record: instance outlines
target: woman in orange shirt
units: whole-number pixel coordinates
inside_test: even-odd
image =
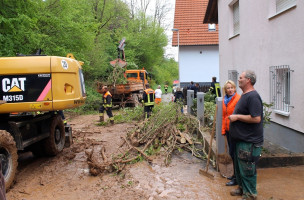
[[[231,138],[229,132],[229,127],[230,121],[228,117],[232,114],[236,105],[240,98],[240,95],[236,93],[236,86],[234,82],[230,80],[228,80],[224,85],[225,96],[224,96],[222,105],[223,109],[222,120],[222,135],[227,138],[229,149],[229,154],[234,162],[235,143]],[[235,175],[231,176],[233,177],[227,177],[230,181],[226,183],[226,186],[230,186],[237,185]]]

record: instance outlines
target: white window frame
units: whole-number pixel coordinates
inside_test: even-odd
[[[233,25],[234,35],[236,35],[240,33],[240,22],[239,1],[238,1],[234,3],[233,6]]]
[[[292,7],[296,5],[296,0],[276,0],[276,13],[280,13],[291,8]]]
[[[270,14],[269,19],[271,19],[281,14],[286,12],[291,9],[296,7],[297,5],[297,0],[269,0],[269,2]]]
[[[231,22],[230,35],[231,35],[229,39],[231,39],[239,35],[240,33],[240,17],[239,0],[233,0],[229,5],[231,12]]]
[[[291,71],[288,65],[282,65],[280,66],[272,66],[269,68],[270,76],[270,100],[273,104],[274,113],[279,114],[285,116],[289,116],[290,114],[290,102],[290,88]]]

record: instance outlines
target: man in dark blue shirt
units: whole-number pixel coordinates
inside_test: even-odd
[[[242,196],[242,199],[257,199],[257,192],[256,188],[257,180],[256,165],[261,153],[261,148],[263,144],[263,104],[260,96],[254,88],[254,85],[256,81],[256,76],[253,71],[247,70],[241,74],[238,81],[243,93],[234,110],[233,114],[229,116],[230,122],[230,132],[231,136],[236,142],[235,160],[234,163],[237,182],[240,187],[230,192],[231,196]]]
[[[190,85],[188,85],[187,89],[190,90],[194,90],[195,88],[193,80],[192,82],[191,80]]]

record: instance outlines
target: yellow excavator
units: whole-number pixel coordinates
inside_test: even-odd
[[[72,129],[68,124],[64,124],[59,112],[65,109],[69,109],[81,106],[85,103],[86,96],[84,80],[82,70],[83,62],[76,60],[72,54],[68,54],[67,57],[49,56],[39,54],[32,55],[21,55],[14,57],[1,57],[0,60],[0,155],[0,161],[2,165],[2,174],[4,175],[6,190],[10,187],[14,179],[18,164],[17,160],[19,151],[28,150],[32,151],[34,155],[46,155],[53,156],[61,152],[63,148],[69,146],[72,142]]]

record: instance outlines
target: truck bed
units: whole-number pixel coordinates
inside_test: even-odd
[[[115,86],[109,86],[110,91],[112,95],[128,94],[131,93],[142,90],[144,90],[143,84],[141,83],[128,83],[126,84],[119,84],[114,87]]]

